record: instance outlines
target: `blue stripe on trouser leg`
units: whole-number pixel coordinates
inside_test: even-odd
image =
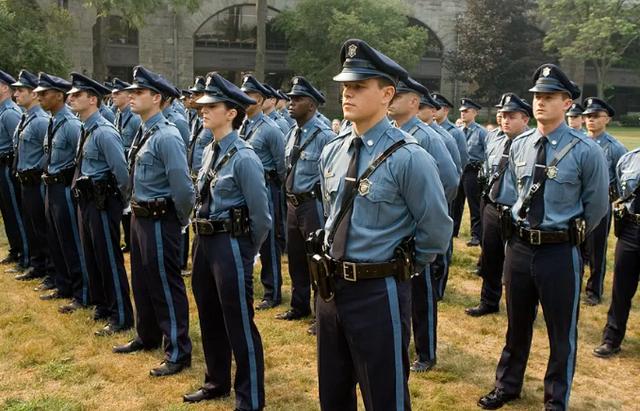
[[[88,305],[88,273],[83,248],[80,241],[78,224],[75,207],[71,198],[71,192],[70,187],[65,187],[65,196],[70,219],[72,225],[71,230],[73,234],[74,240],[78,255],[82,274],[82,305]]]
[[[278,282],[278,268],[277,253],[276,249],[277,245],[275,236],[277,228],[278,221],[272,199],[273,194],[273,190],[269,189],[268,201],[269,205],[269,210],[271,215],[272,221],[272,227],[269,233],[269,240],[271,259],[271,267],[273,278],[273,300],[277,302],[280,298],[279,292],[280,286]]]
[[[396,410],[404,410],[404,386],[403,384],[404,378],[402,358],[402,338],[400,312],[398,298],[397,286],[394,277],[386,277],[385,281],[388,295],[389,307],[392,323],[394,346],[395,380]]]
[[[5,177],[7,180],[12,205],[14,213],[18,226],[20,234],[22,241],[22,257],[23,265],[26,266],[29,262],[29,247],[26,232],[23,224],[22,217],[18,203],[16,193],[10,175],[9,167],[5,167]]]
[[[158,220],[154,222],[156,251],[158,268],[163,288],[165,299],[167,303],[170,320],[170,336],[169,336],[173,349],[169,360],[173,362],[177,361],[178,352],[177,333],[177,326],[175,309],[173,304],[173,300],[169,286],[164,261],[164,255],[162,239],[162,222]]]
[[[107,246],[107,252],[109,260],[110,270],[111,270],[114,283],[114,293],[116,297],[116,301],[118,306],[118,317],[119,325],[124,325],[125,321],[124,304],[117,265],[116,264],[114,252],[110,236],[109,224],[107,220],[108,216],[106,211],[99,211],[102,223],[103,233],[105,238],[105,242]]]
[[[429,352],[431,360],[435,359],[435,334],[436,330],[434,328],[434,309],[435,311],[431,275],[431,271],[428,265],[425,269],[423,274],[426,287],[427,297],[428,318],[427,318],[429,342]]]
[[[565,398],[565,407],[568,409],[570,391],[569,387],[571,386],[574,373],[576,355],[577,337],[577,322],[580,288],[581,263],[579,251],[578,251],[577,247],[572,247],[573,266],[574,278],[574,294],[572,312],[571,323],[569,337],[569,342],[570,348],[567,366],[567,390]]]
[[[234,258],[238,279],[238,284],[239,300],[241,311],[243,329],[247,346],[250,372],[251,395],[252,409],[259,409],[258,394],[258,382],[255,349],[251,330],[247,304],[246,299],[245,276],[240,249],[238,242],[235,238],[230,238],[232,253]]]

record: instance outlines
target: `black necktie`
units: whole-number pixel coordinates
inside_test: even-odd
[[[119,109],[116,113],[115,119],[114,122],[115,126],[119,133],[123,132],[122,131],[121,126],[122,113]]]
[[[512,141],[511,139],[507,137],[507,141],[505,142],[505,146],[500,160],[496,172],[498,174],[497,181],[494,181],[489,194],[489,197],[491,201],[495,202],[499,194],[503,178],[502,177],[507,166],[510,148]]]
[[[239,136],[244,140],[246,140],[245,136],[246,136],[247,127],[248,129],[249,119],[247,118],[245,118],[239,130]]]
[[[211,199],[210,187],[211,181],[209,181],[205,174],[205,184],[202,188],[201,197],[202,198],[201,205],[198,211],[197,216],[200,218],[208,218]],[[214,141],[213,148],[214,152],[210,166],[208,171],[214,168],[220,152],[220,146]]]
[[[300,149],[300,142],[302,129],[299,127],[295,129],[294,138],[294,144],[290,153],[289,166],[288,175],[286,181],[285,187],[288,193],[293,191],[294,174],[293,165],[297,162],[301,154]]]
[[[54,120],[53,117],[51,117],[48,124],[47,131],[47,144],[46,148],[47,152],[47,166],[51,163],[52,153],[53,128],[53,124]]]
[[[15,133],[15,139],[14,158],[12,166],[12,169],[14,173],[17,171],[17,167],[19,155],[20,137],[24,127],[27,117],[27,113],[22,113],[21,118]]]
[[[469,135],[469,129],[468,127],[464,127],[463,130],[465,137],[466,138],[468,139]]]
[[[349,210],[345,214],[336,229],[332,246],[332,254],[335,259],[339,260],[343,260],[345,256],[348,232],[353,211],[353,202],[350,204],[345,204],[345,200],[349,197],[349,193],[354,189],[356,184],[360,149],[362,145],[362,139],[357,136],[352,140],[352,153],[345,178],[343,190],[343,200],[341,205],[341,209],[348,206]]]
[[[533,181],[532,185],[536,185],[539,186],[537,192],[533,195],[527,217],[531,228],[537,228],[542,223],[544,216],[544,183],[543,179],[546,172],[546,168],[547,164],[546,159],[546,145],[549,139],[545,136],[542,136],[536,144],[538,145]]]

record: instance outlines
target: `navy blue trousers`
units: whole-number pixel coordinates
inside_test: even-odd
[[[604,282],[606,271],[606,261],[607,245],[611,222],[611,208],[609,211],[597,226],[590,232],[582,246],[582,252],[584,264],[588,264],[590,275],[586,283],[585,290],[588,295],[592,295],[600,299],[603,297]]]
[[[369,410],[410,410],[410,400],[408,386],[409,369],[408,348],[410,337],[411,297],[411,281],[399,282],[393,277],[349,282],[341,279],[336,281],[336,292],[334,300],[326,302],[319,298],[317,305],[317,345],[320,404],[322,410],[357,410],[356,383],[360,386],[365,408]]]
[[[482,225],[483,225],[481,242],[482,246],[482,257],[480,260],[480,274],[483,279],[480,299],[481,303],[490,307],[498,307],[502,293],[502,282],[505,254],[504,250],[505,248],[501,230],[500,213],[494,204],[485,204],[483,210]]]
[[[50,254],[56,272],[55,283],[59,293],[66,297],[72,298],[79,303],[85,306],[89,304],[89,277],[80,238],[76,208],[69,185],[59,184],[46,185],[45,204],[45,209],[48,225],[47,235]]]
[[[640,226],[631,224],[627,221],[623,227],[616,244],[615,259],[612,299],[608,314],[607,323],[604,330],[603,342],[610,344],[615,347],[620,346],[624,338],[632,300],[637,290],[640,276]]]
[[[221,393],[229,393],[231,388],[231,360],[233,355],[236,366],[235,380],[233,385],[236,398],[236,408],[242,410],[259,410],[265,406],[264,381],[264,361],[261,337],[254,321],[253,296],[253,265],[256,249],[249,236],[232,237],[227,233],[220,233],[209,236],[198,236],[195,247],[192,271],[192,287],[198,310],[206,366],[204,388],[212,392]]]
[[[516,237],[507,242],[504,275],[508,320],[508,326],[505,345],[497,369],[495,386],[510,394],[520,393],[531,346],[533,324],[537,314],[538,304],[542,306],[548,336],[550,343],[550,356],[544,380],[544,394],[545,410],[566,410],[569,406],[569,399],[576,362],[579,303],[581,283],[581,258],[578,248],[569,243],[534,246],[525,243]]]
[[[93,201],[80,200],[78,204],[79,228],[89,279],[91,304],[96,305],[96,311],[109,318],[109,322],[120,327],[129,327],[133,325],[133,311],[130,298],[130,289],[125,269],[123,256],[120,246],[120,226],[123,207],[121,201],[113,197],[105,200],[105,210],[98,210]]]
[[[431,270],[428,266],[419,276],[412,277],[411,282],[412,295],[411,300],[412,314],[411,314],[415,348],[419,361],[436,362],[437,337],[437,303],[438,299],[437,290],[438,283],[435,278],[431,275]]]
[[[45,212],[44,199],[45,193],[44,183],[34,185],[21,185],[23,216],[30,250],[29,254],[30,258],[30,265],[39,273],[46,276],[44,280],[53,283],[55,282],[55,271],[50,259],[49,248],[47,241],[47,220],[45,216]]]
[[[271,181],[267,181],[267,185],[269,192],[269,209],[272,221],[272,227],[268,235],[260,249],[260,259],[262,267],[260,276],[264,291],[263,299],[272,301],[278,305],[281,301],[281,287],[282,283],[281,262],[282,239],[280,229],[282,222],[282,196],[280,186]]]
[[[291,308],[305,315],[311,313],[310,303],[311,293],[311,282],[306,253],[305,242],[308,236],[324,226],[324,218],[321,203],[316,199],[312,199],[304,202],[295,207],[288,202],[287,221],[287,243],[289,271],[292,283],[291,300]]]
[[[136,329],[139,341],[148,349],[163,345],[166,360],[172,362],[187,362],[191,360],[192,344],[189,335],[189,316],[188,301],[184,281],[181,275],[180,266],[181,226],[175,213],[168,213],[163,219],[144,218],[132,215],[131,222],[131,255],[132,287],[136,310]]]
[[[21,195],[21,190],[20,186],[12,172],[10,165],[0,165],[0,211],[2,215],[6,235],[9,245],[9,254],[16,256],[20,256],[20,265],[26,268],[29,264],[29,248],[26,228],[23,221]]]

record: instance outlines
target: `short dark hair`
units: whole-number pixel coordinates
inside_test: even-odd
[[[380,89],[385,88],[383,87],[393,86],[395,89],[396,85],[392,81],[385,77],[377,77],[378,84]]]
[[[162,106],[167,100],[168,102],[168,97],[164,94],[163,94],[151,89],[149,89],[150,93],[153,95],[160,95],[161,97],[160,106]]]
[[[234,130],[238,130],[241,126],[243,122],[246,115],[246,113],[245,109],[236,104],[226,101],[222,102],[227,110],[236,109],[237,113],[236,117],[233,119],[232,123],[232,127]]]
[[[89,97],[95,97],[97,101],[97,107],[100,108],[102,103],[102,97],[97,93],[92,90],[87,89],[85,90],[84,90]]]

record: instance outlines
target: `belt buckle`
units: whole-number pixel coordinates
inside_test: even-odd
[[[541,245],[541,231],[539,230],[531,230],[529,231],[530,235],[530,243],[533,245]]]
[[[357,280],[357,267],[356,263],[350,262],[342,262],[343,268],[343,278],[347,281],[356,282]]]

